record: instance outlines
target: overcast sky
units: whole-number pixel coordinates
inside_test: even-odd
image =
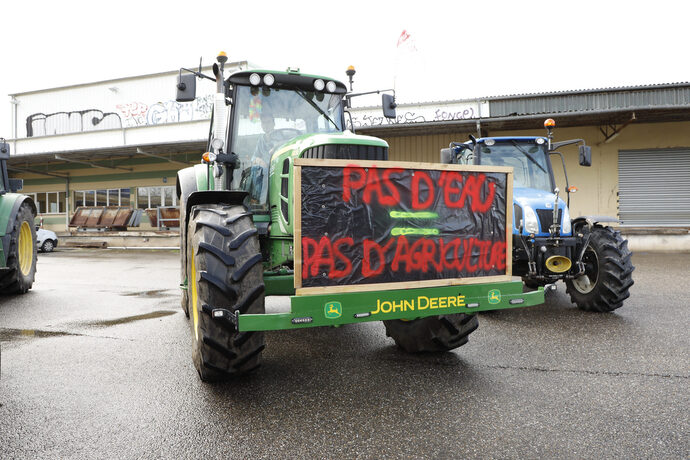
[[[690,81],[688,25],[689,9],[684,2],[578,1],[568,2],[496,1],[328,1],[185,1],[36,1],[10,0],[3,2],[0,47],[2,70],[0,77],[0,136],[10,137],[10,106],[7,94],[172,70],[197,65],[200,55],[210,64],[219,50],[225,50],[231,60],[247,60],[264,68],[283,70],[290,65],[303,71],[346,80],[344,72],[348,65],[356,66],[355,91],[396,87],[399,102],[447,100],[518,93]],[[404,29],[411,37],[398,48],[398,41]]]

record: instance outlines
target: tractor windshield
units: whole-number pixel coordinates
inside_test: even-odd
[[[231,137],[231,151],[239,156],[240,163],[232,182],[250,193],[250,202],[255,209],[267,208],[268,176],[268,165],[275,149],[292,139],[306,134],[342,132],[343,117],[342,95],[292,89],[279,89],[264,87],[237,86],[235,94],[234,115]]]
[[[495,141],[489,146],[487,141],[479,143],[479,153],[476,164],[514,167],[514,187],[520,187],[537,189],[552,192],[553,188],[549,163],[547,156],[545,143],[539,144],[533,140],[528,141],[511,139],[507,140]]]

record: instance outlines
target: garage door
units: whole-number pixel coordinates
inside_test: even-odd
[[[679,149],[619,151],[619,218],[623,226],[654,227],[677,227],[690,226],[690,148]]]

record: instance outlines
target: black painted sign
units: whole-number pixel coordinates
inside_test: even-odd
[[[387,162],[379,166],[366,162],[347,162],[341,167],[302,161],[309,164],[300,166],[301,220],[301,288],[388,283],[482,277],[507,274],[506,211],[508,168],[497,168],[481,172],[457,166],[440,169],[389,167]]]

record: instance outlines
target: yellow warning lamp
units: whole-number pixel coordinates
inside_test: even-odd
[[[355,75],[356,71],[354,67],[355,66],[349,65],[346,71],[346,75],[348,76],[349,80],[350,87],[350,91],[352,91],[353,77]]]
[[[578,188],[574,186],[571,186],[567,188],[567,192],[570,193],[576,193],[578,190]]]
[[[550,118],[544,121],[544,127],[548,129],[553,129],[555,126],[555,120],[554,120]]]
[[[226,52],[222,51],[220,51],[217,57],[217,61],[222,64],[224,64],[228,59]]]

